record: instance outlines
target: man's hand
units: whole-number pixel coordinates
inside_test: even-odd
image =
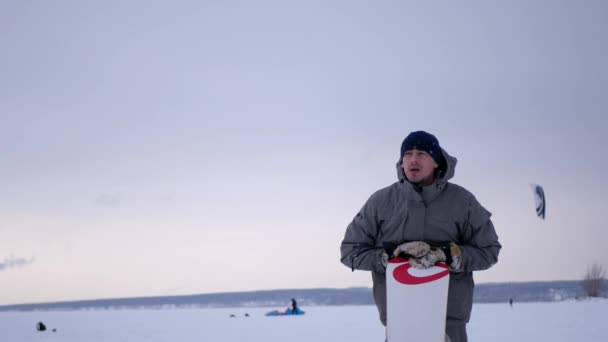
[[[430,245],[428,243],[421,241],[412,241],[414,242],[409,242],[399,245],[393,252],[393,257],[397,257],[399,254],[403,253],[411,257],[420,258],[428,254],[431,249]]]
[[[446,261],[446,255],[442,250],[438,248],[432,247],[428,253],[423,256],[419,258],[415,258],[413,257],[409,259],[409,263],[412,267],[420,269],[425,269],[434,266],[437,262]]]
[[[452,272],[457,272],[461,271],[462,260],[461,255],[461,251],[458,245],[452,242],[448,244],[442,245],[439,247],[431,247],[429,252],[425,255],[418,258],[410,258],[409,262],[412,267],[421,269],[428,268],[435,265],[438,262],[446,262]]]
[[[386,268],[389,262],[390,258],[387,252],[385,251],[384,250],[381,256],[381,262],[384,268]]]
[[[462,271],[462,255],[460,247],[454,242],[450,242],[449,244],[443,245],[440,247],[446,256],[446,261],[451,271],[456,272]]]

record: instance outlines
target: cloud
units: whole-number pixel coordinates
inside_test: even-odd
[[[24,258],[20,258],[10,257],[9,258],[5,258],[4,261],[0,262],[0,271],[13,267],[21,267],[26,266],[34,261],[33,257],[29,259]]]

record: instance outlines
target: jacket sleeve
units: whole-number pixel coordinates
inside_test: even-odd
[[[502,246],[500,244],[492,222],[490,219],[491,213],[484,208],[473,196],[469,204],[469,212],[466,233],[460,246],[462,257],[462,271],[468,272],[487,269],[494,265],[498,260],[499,252]]]
[[[385,270],[381,260],[383,249],[380,247],[376,247],[376,240],[379,230],[377,215],[374,203],[374,195],[372,195],[347,228],[340,248],[341,254],[341,262],[352,269],[371,271],[380,273],[384,273]]]

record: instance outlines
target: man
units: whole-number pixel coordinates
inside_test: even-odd
[[[382,324],[386,326],[386,294],[385,269],[389,259],[402,253],[409,255],[411,267],[426,268],[444,260],[450,269],[446,330],[446,335],[454,342],[467,342],[466,326],[471,314],[474,284],[472,272],[489,268],[496,263],[501,246],[490,218],[491,213],[481,206],[474,196],[463,187],[448,182],[454,175],[457,160],[441,148],[435,136],[423,131],[409,133],[402,143],[400,158],[396,165],[399,181],[373,194],[348,226],[341,247],[341,262],[350,268],[372,272],[374,298]]]
[[[293,298],[291,298],[291,306],[288,310],[288,313],[291,312],[291,314],[298,314],[299,308],[298,308],[296,300]]]

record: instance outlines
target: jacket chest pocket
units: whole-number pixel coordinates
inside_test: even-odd
[[[376,241],[376,246],[381,246],[385,243],[397,243],[403,241],[404,232],[408,222],[409,214],[407,208],[401,208],[403,209],[382,213],[385,215],[380,215],[378,223],[378,235]]]
[[[424,234],[425,240],[432,241],[441,242],[445,242],[452,241],[458,243],[460,240],[458,223],[448,219],[431,216],[427,216],[425,220],[425,229]]]

